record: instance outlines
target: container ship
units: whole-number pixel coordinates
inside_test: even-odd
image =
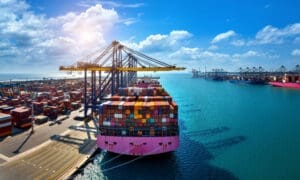
[[[143,79],[140,79],[133,85],[129,87],[119,89],[117,94],[106,98],[106,101],[101,106],[101,111],[99,119],[99,128],[100,132],[97,138],[98,147],[104,150],[115,153],[127,155],[141,156],[159,154],[174,151],[179,147],[178,106],[161,86],[157,80],[146,78]]]
[[[277,81],[276,81],[277,79],[278,78],[274,77],[273,81],[269,82],[270,85],[277,87],[285,88],[289,88],[300,89],[300,74],[284,74],[284,76],[280,79]]]
[[[289,88],[300,89],[300,83],[295,83],[281,82],[269,82],[269,84],[275,87]]]

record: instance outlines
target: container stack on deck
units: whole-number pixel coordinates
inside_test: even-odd
[[[0,137],[6,136],[11,134],[12,128],[11,116],[7,114],[1,113],[0,114]]]
[[[136,85],[137,87],[120,88],[117,95],[109,97],[107,101],[103,105],[103,113],[99,119],[99,123],[101,134],[105,135],[136,136],[173,136],[178,135],[178,107],[166,91],[157,84],[151,84],[141,83]]]

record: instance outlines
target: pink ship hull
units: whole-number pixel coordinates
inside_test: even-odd
[[[300,84],[296,83],[289,83],[275,82],[269,82],[270,85],[278,87],[291,88],[293,88],[300,89]]]
[[[179,146],[179,136],[175,136],[153,137],[130,137],[110,136],[106,136],[98,135],[97,138],[97,143],[99,148],[112,152],[120,154],[131,155],[137,155],[135,156],[144,155],[151,155],[164,153],[176,150]]]

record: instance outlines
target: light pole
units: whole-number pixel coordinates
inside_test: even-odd
[[[34,108],[33,104],[35,97],[35,91],[34,93],[33,91],[32,95],[31,99],[32,97],[31,106],[31,121],[32,123],[31,134],[35,133],[34,132]]]

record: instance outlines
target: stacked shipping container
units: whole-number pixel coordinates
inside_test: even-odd
[[[0,114],[0,137],[6,136],[11,134],[12,128],[11,116],[7,114],[1,113]]]
[[[99,148],[116,153],[131,155],[150,155],[163,153],[173,151],[179,147],[178,107],[166,91],[159,85],[158,81],[149,80],[138,81],[133,87],[124,88],[120,88],[118,94],[113,96],[107,97],[107,101],[102,104],[100,111],[99,123],[100,133],[97,137],[97,143]]]
[[[100,116],[100,130],[103,135],[137,136],[173,136],[178,135],[178,108],[176,104],[164,89],[160,87],[147,87],[145,88],[133,87],[119,89],[119,94],[123,96],[113,96],[109,97],[107,102],[103,103],[103,112]]]
[[[31,113],[31,109],[29,108],[24,107],[18,107],[20,108],[16,108],[12,110],[11,111],[12,121],[15,126],[23,128],[31,126],[32,124],[30,117]]]

